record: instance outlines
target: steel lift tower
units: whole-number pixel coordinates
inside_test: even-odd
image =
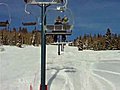
[[[45,25],[46,27],[46,11],[47,7],[51,6],[52,5],[58,5],[58,6],[62,4],[68,0],[47,0],[49,1],[41,0],[25,0],[23,1],[27,4],[25,5],[35,5],[41,7],[41,81],[40,90],[47,90],[47,85],[45,84],[46,82],[45,83],[46,79],[46,30],[44,29],[46,29]],[[65,7],[61,8],[61,7],[57,9],[59,10],[63,10],[64,8]]]

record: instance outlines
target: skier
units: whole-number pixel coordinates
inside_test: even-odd
[[[22,45],[22,37],[20,33],[18,34],[18,38],[16,46],[20,47],[21,49]]]
[[[62,20],[60,16],[58,16],[55,21],[55,25],[61,25],[62,24]],[[57,35],[54,35],[54,42],[57,42]]]
[[[67,16],[64,16],[62,20],[62,23],[66,31],[67,26],[66,26],[69,22],[69,20]],[[62,41],[65,42],[66,40],[66,35],[62,35]]]
[[[80,39],[78,42],[78,51],[84,50],[83,49],[83,43]]]
[[[69,20],[67,16],[64,16],[62,20],[63,25],[64,24],[68,24],[69,22]]]
[[[32,41],[32,45],[35,46],[35,39],[36,35],[34,34],[33,33]]]
[[[55,21],[55,25],[58,24],[62,24],[62,20],[60,16],[58,16]]]

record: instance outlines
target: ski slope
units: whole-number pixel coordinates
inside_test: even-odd
[[[111,51],[94,51],[90,50],[78,51],[76,47],[65,46],[65,49],[63,53],[62,51],[60,56],[57,55],[57,46],[53,45],[47,45],[47,63],[46,67],[47,67],[46,71],[47,71],[46,79],[46,83],[48,86],[48,90],[120,90],[120,52],[119,50]],[[40,58],[40,47],[26,46],[23,47],[25,48],[20,48],[13,46],[2,46],[4,47],[4,51],[0,51],[0,90],[30,90],[30,85],[32,85],[33,89],[34,90],[39,90],[40,82],[40,63],[41,65]]]

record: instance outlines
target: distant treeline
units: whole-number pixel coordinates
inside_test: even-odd
[[[68,45],[72,46],[77,46],[78,48],[78,50],[85,50],[83,49],[92,50],[120,50],[120,34],[114,34],[110,32],[112,31],[108,28],[105,34],[106,35],[96,34],[92,36],[90,33],[89,35],[85,34],[84,36],[80,36],[73,40],[71,44]],[[21,28],[21,27],[17,29],[15,28],[11,29],[13,30],[8,30],[5,28],[0,30],[0,44],[5,45],[16,45],[20,47],[24,44],[29,45],[39,46],[41,43],[41,32],[38,30],[33,30],[32,32],[28,32],[27,28]],[[55,42],[55,40],[54,35],[47,35],[46,38],[46,44],[50,44],[54,42]]]
[[[32,32],[28,32],[27,28],[21,28],[21,27],[17,29],[15,28],[14,28],[11,30],[7,30],[7,28],[1,29],[0,32],[0,44],[7,45],[20,45],[21,46],[23,44],[31,45],[38,46],[40,43],[41,45],[41,32],[38,30],[33,30]],[[53,37],[51,36],[46,36],[46,43],[48,44],[53,42]]]
[[[87,35],[85,34],[84,36],[80,36],[75,39],[74,39],[73,43],[69,44],[72,46],[77,46],[78,48],[78,50],[82,50],[86,49],[91,50],[120,50],[120,34],[114,34],[110,32],[112,31],[108,28],[105,34],[106,35],[96,34],[92,36],[91,34]]]

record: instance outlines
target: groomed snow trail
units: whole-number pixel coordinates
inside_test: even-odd
[[[80,83],[78,85],[80,86],[80,90],[105,90],[109,89],[110,90],[117,90],[115,85],[109,80],[108,80],[105,78],[93,72],[94,71],[102,72],[106,73],[115,74],[119,75],[119,73],[105,70],[98,70],[94,68],[93,69],[93,65],[97,63],[102,63],[98,61],[102,58],[101,56],[100,58],[99,53],[98,51],[96,55],[94,51],[85,50],[87,51],[80,52],[80,53],[78,52],[77,54],[72,51],[73,52],[68,51],[64,53],[65,55],[69,57],[69,59],[69,63],[67,62],[68,61],[67,59],[68,58],[64,59],[67,60],[67,61],[65,61],[63,62],[67,65],[70,63],[72,63],[72,65],[76,67],[75,65],[77,65],[77,72],[81,72],[80,73],[76,78],[78,78],[79,81],[80,79]],[[53,60],[54,64],[57,63],[59,63],[61,64],[62,61],[63,60],[65,60],[62,58],[64,57],[60,56],[59,59],[58,58],[58,56],[55,60],[57,59],[58,61],[61,61],[61,62],[54,61]],[[74,58],[75,59],[79,59],[77,58],[78,56],[80,61],[75,60],[77,61],[75,62],[77,63],[73,62],[72,61],[70,58],[71,58],[70,56],[74,57],[72,58],[73,60],[74,62]],[[70,89],[64,89],[67,90],[72,90]],[[73,86],[74,88],[74,83],[72,84]],[[95,84],[97,85],[93,85],[93,83]],[[62,64],[63,66],[64,64],[62,63]],[[66,84],[67,83],[63,84],[66,85]],[[81,58],[80,56],[81,53]],[[87,55],[87,59],[86,57]],[[113,56],[112,58],[114,58]],[[100,78],[101,80],[99,80]],[[100,81],[102,80],[102,82]]]
[[[48,90],[120,90],[120,68],[120,51],[90,51],[92,50],[77,51],[77,47],[73,47],[65,46],[65,51],[60,54],[62,55],[58,56],[57,53],[57,46],[52,45],[48,45],[47,48],[47,65],[46,72],[47,70],[46,81],[47,79],[46,84],[48,84]],[[27,46],[23,48],[19,48],[11,46],[4,46],[5,51],[0,52],[0,90],[30,90],[30,85],[34,86],[33,87],[33,90],[39,90],[40,82],[40,54],[40,47]]]

